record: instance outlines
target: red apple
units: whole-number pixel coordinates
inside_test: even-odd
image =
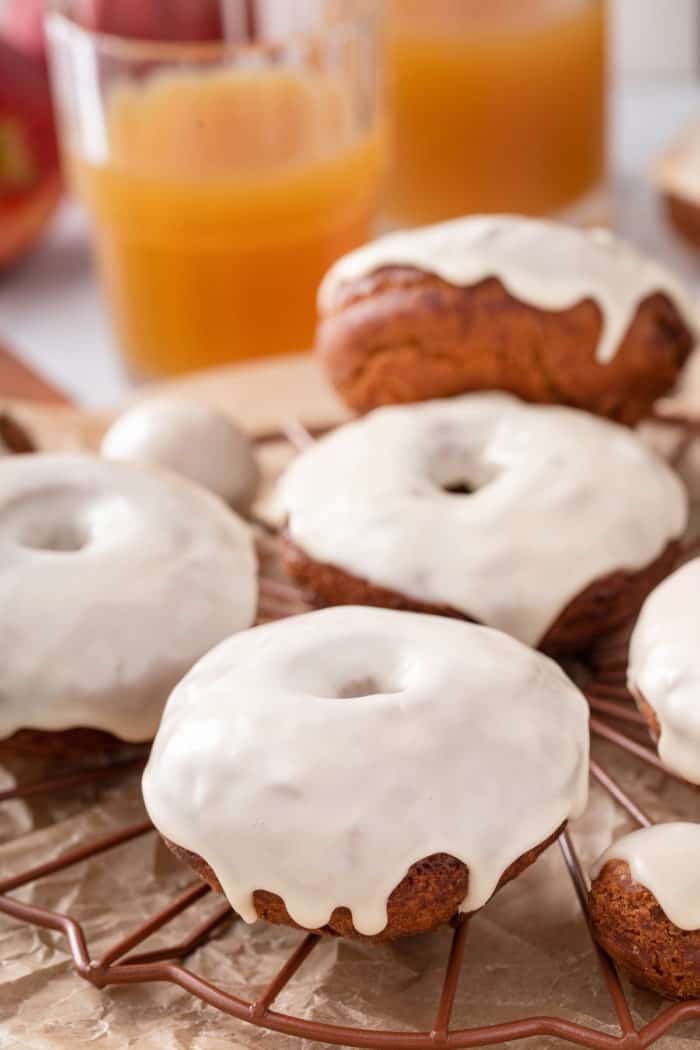
[[[45,39],[43,23],[45,0],[5,0],[4,13],[2,20],[2,37],[8,42],[19,49],[40,57],[45,54]]]
[[[0,269],[5,268],[28,249],[43,229],[57,204],[61,194],[60,162],[56,140],[47,70],[43,59],[16,48],[0,37]]]

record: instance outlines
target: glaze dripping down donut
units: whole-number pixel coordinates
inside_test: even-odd
[[[466,913],[484,906],[513,862],[544,845],[570,817],[580,815],[586,803],[588,779],[588,710],[583,696],[554,662],[499,632],[455,620],[347,605],[298,616],[243,632],[212,650],[183,680],[170,696],[143,780],[144,797],[150,817],[165,838],[208,864],[235,910],[248,922],[257,918],[256,890],[279,895],[291,920],[308,929],[323,929],[339,908],[350,909],[355,932],[377,937],[387,925],[387,899],[417,861],[446,854],[468,866],[468,889],[456,908]]]
[[[603,314],[603,326],[596,359],[603,364],[611,362],[640,303],[650,295],[661,291],[680,306],[685,321],[697,336],[697,311],[684,285],[667,268],[606,229],[581,230],[560,223],[511,215],[474,216],[386,235],[342,257],[327,273],[319,292],[319,307],[322,313],[330,311],[341,288],[386,267],[403,266],[434,274],[457,287],[466,287],[495,276],[517,300],[550,311],[563,310],[589,298],[596,302]]]
[[[319,440],[294,460],[279,483],[278,502],[296,551],[289,568],[321,604],[350,603],[332,570],[366,584],[362,602],[408,607],[412,601],[496,627],[529,644],[539,645],[573,601],[599,583],[592,629],[609,630],[614,612],[609,574],[643,574],[682,535],[687,519],[687,496],[675,473],[626,428],[570,408],[528,405],[504,394],[473,394],[457,398],[379,409]],[[573,633],[570,648],[591,643],[591,630]],[[659,577],[639,581],[649,590]]]
[[[594,881],[609,861],[615,860],[627,862],[634,881],[652,893],[669,920],[678,928],[687,931],[700,931],[700,824],[681,822],[671,822],[640,829],[620,838],[605,851],[592,868],[591,875]]]
[[[321,285],[315,349],[332,385],[350,408],[361,413],[386,404],[406,403],[485,390],[504,390],[533,403],[567,404],[632,426],[648,415],[655,402],[674,387],[698,338],[697,310],[688,292],[674,274],[630,244],[603,230],[586,231],[547,221],[507,215],[470,216],[442,224],[390,234],[353,251],[334,264]]]
[[[634,983],[672,999],[696,999],[700,997],[700,823],[673,822],[641,829],[624,836],[610,846],[593,866],[589,905],[592,924],[596,939],[606,951],[631,977]]]

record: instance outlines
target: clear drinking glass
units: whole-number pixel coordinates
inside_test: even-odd
[[[387,44],[388,115],[394,153],[387,188],[387,210],[392,221],[408,224],[434,221],[470,212],[506,211],[548,215],[579,205],[601,185],[605,174],[606,132],[606,6],[604,0],[429,0],[389,0]]]
[[[191,44],[128,38],[93,31],[84,20],[85,2],[53,2],[47,21],[51,66],[65,156],[71,182],[91,214],[98,266],[126,360],[136,373],[150,375],[187,370],[249,357],[303,349],[310,344],[315,320],[315,293],[323,273],[335,258],[367,239],[375,213],[382,171],[383,141],[379,90],[378,21],[381,5],[363,0],[221,1],[225,31],[236,39]]]

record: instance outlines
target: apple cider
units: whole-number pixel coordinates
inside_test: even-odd
[[[579,200],[603,180],[605,159],[605,3],[601,0],[412,0],[389,0],[387,51],[390,120],[393,154],[386,208],[392,220],[408,225],[439,220],[470,212],[507,211],[537,214],[555,213]]]
[[[144,374],[182,371],[243,358],[300,350],[311,345],[315,321],[315,294],[322,275],[336,257],[367,240],[377,201],[381,148],[376,128],[355,140],[348,125],[343,93],[322,78],[288,72],[258,74],[224,72],[197,76],[164,75],[145,87],[115,92],[107,111],[111,159],[101,166],[75,160],[72,167],[76,184],[93,217],[98,262],[122,347],[131,365]]]
[[[321,3],[321,22],[309,15],[295,36],[296,21],[279,40],[257,39],[194,44],[123,39],[90,31],[64,15],[51,14],[48,25],[55,85],[71,182],[89,210],[99,271],[122,351],[133,374],[146,376],[176,372],[308,348],[314,335],[316,289],[332,261],[370,237],[383,171],[383,138],[377,91],[376,26],[365,18],[352,19],[344,6],[341,21],[334,22],[335,4]]]

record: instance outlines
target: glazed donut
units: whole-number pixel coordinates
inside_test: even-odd
[[[700,559],[695,559],[682,567],[661,583],[649,596],[645,602],[631,639],[628,672],[628,686],[648,722],[651,731],[658,744],[659,755],[667,768],[694,784],[700,785]]]
[[[670,272],[606,230],[583,231],[551,222],[512,216],[477,216],[385,236],[343,257],[330,270],[320,288],[316,349],[334,387],[351,408],[362,413],[383,404],[424,400],[481,390],[501,389],[533,402],[569,404],[631,425],[647,415],[653,403],[674,385],[697,337],[695,311],[686,290]]]
[[[261,917],[310,929],[385,940],[430,929],[461,913],[481,908],[504,880],[515,876],[543,850],[569,818],[580,814],[586,805],[588,777],[588,708],[581,693],[552,661],[497,631],[457,621],[380,609],[342,607],[300,615],[244,632],[215,648],[178,685],[168,701],[143,780],[144,799],[151,819],[176,852],[190,860],[247,922]]]
[[[592,871],[592,884],[589,901],[591,918],[596,939],[608,953],[631,977],[634,982],[665,997],[683,999],[700,997],[700,825],[680,822],[659,825],[633,832],[613,844],[596,863]]]
[[[473,394],[458,398],[380,409],[325,436],[295,459],[281,479],[276,500],[287,521],[287,562],[290,573],[317,604],[371,604],[464,617],[495,627],[557,655],[582,651],[597,637],[637,611],[645,594],[672,568],[687,515],[687,496],[676,474],[627,429],[570,408],[528,405],[504,394]]]
[[[204,486],[241,512],[247,510],[254,497],[259,479],[259,472],[249,440],[232,421],[222,414],[203,404],[162,396],[143,400],[118,417],[102,439],[101,452],[106,458],[133,461],[164,467]]]
[[[90,455],[37,454],[0,460],[0,635],[4,641],[0,682],[0,740],[24,734],[90,728],[126,741],[145,741],[153,738],[167,694],[194,662],[215,643],[252,623],[256,609],[256,561],[250,529],[218,500],[195,485],[167,473],[99,459]]]

